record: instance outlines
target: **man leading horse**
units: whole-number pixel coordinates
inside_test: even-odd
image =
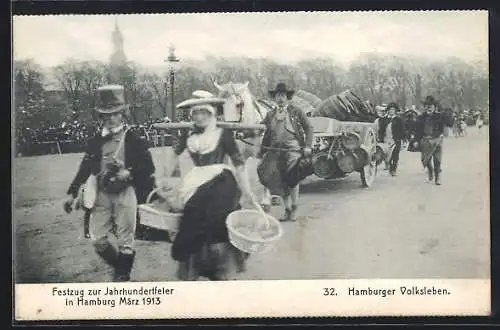
[[[266,192],[268,199],[263,201],[264,208],[267,212],[270,207],[270,200],[271,194],[283,197],[285,205],[285,213],[280,221],[295,221],[299,197],[299,182],[306,176],[301,169],[301,161],[311,156],[311,148],[313,136],[313,128],[307,116],[299,109],[289,104],[295,91],[287,89],[286,84],[280,82],[274,90],[269,91],[269,95],[274,99],[278,106],[267,114],[263,122],[266,127],[259,156],[262,160],[258,170],[260,182],[267,188]]]

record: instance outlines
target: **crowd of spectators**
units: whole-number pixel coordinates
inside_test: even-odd
[[[89,137],[93,136],[99,129],[99,125],[97,122],[89,123],[84,123],[77,121],[67,123],[63,123],[59,126],[49,125],[43,125],[36,128],[25,127],[16,129],[16,150],[18,155],[25,156],[30,156],[59,153],[82,152]],[[131,129],[135,131],[138,135],[149,142],[152,147],[158,144],[158,140],[155,140],[155,136],[159,133],[153,129],[152,124],[160,122],[164,122],[164,118],[163,119],[150,120],[141,124],[130,125]]]
[[[63,123],[59,126],[47,125],[43,125],[37,128],[32,128],[28,127],[17,129],[16,143],[17,155],[28,156],[59,153],[81,152],[84,150],[87,139],[92,136],[99,130],[99,126],[97,122],[89,123],[84,123],[77,121],[67,123]],[[138,135],[147,141],[151,146],[168,145],[170,139],[158,138],[159,133],[151,126],[155,123],[170,121],[166,118],[164,119],[156,119],[150,120],[141,124],[131,125],[131,129],[135,130]],[[479,112],[470,110],[468,111],[454,112],[454,120],[463,120],[468,125],[474,125]],[[404,117],[410,132],[413,123],[420,112],[416,110],[407,109],[399,114]]]

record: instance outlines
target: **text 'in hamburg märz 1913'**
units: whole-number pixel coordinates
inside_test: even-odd
[[[113,308],[117,306],[144,305],[161,305],[164,296],[170,295],[174,295],[174,289],[155,286],[148,288],[142,286],[138,288],[129,289],[125,288],[107,287],[104,289],[68,289],[70,288],[60,289],[57,287],[52,287],[52,295],[56,296],[65,297],[65,306],[81,306],[85,307],[94,306],[105,306]]]

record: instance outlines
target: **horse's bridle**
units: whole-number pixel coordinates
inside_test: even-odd
[[[243,117],[243,109],[245,104],[243,99],[242,98],[237,92],[233,84],[231,87],[233,94],[237,101],[236,106],[240,116],[240,122],[242,121]]]

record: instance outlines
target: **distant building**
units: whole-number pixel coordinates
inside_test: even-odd
[[[110,79],[112,83],[120,83],[123,69],[127,66],[127,58],[124,51],[124,39],[122,34],[119,28],[117,20],[115,22],[115,27],[113,32],[112,32],[113,52],[110,57],[110,62],[109,60],[110,68]]]

